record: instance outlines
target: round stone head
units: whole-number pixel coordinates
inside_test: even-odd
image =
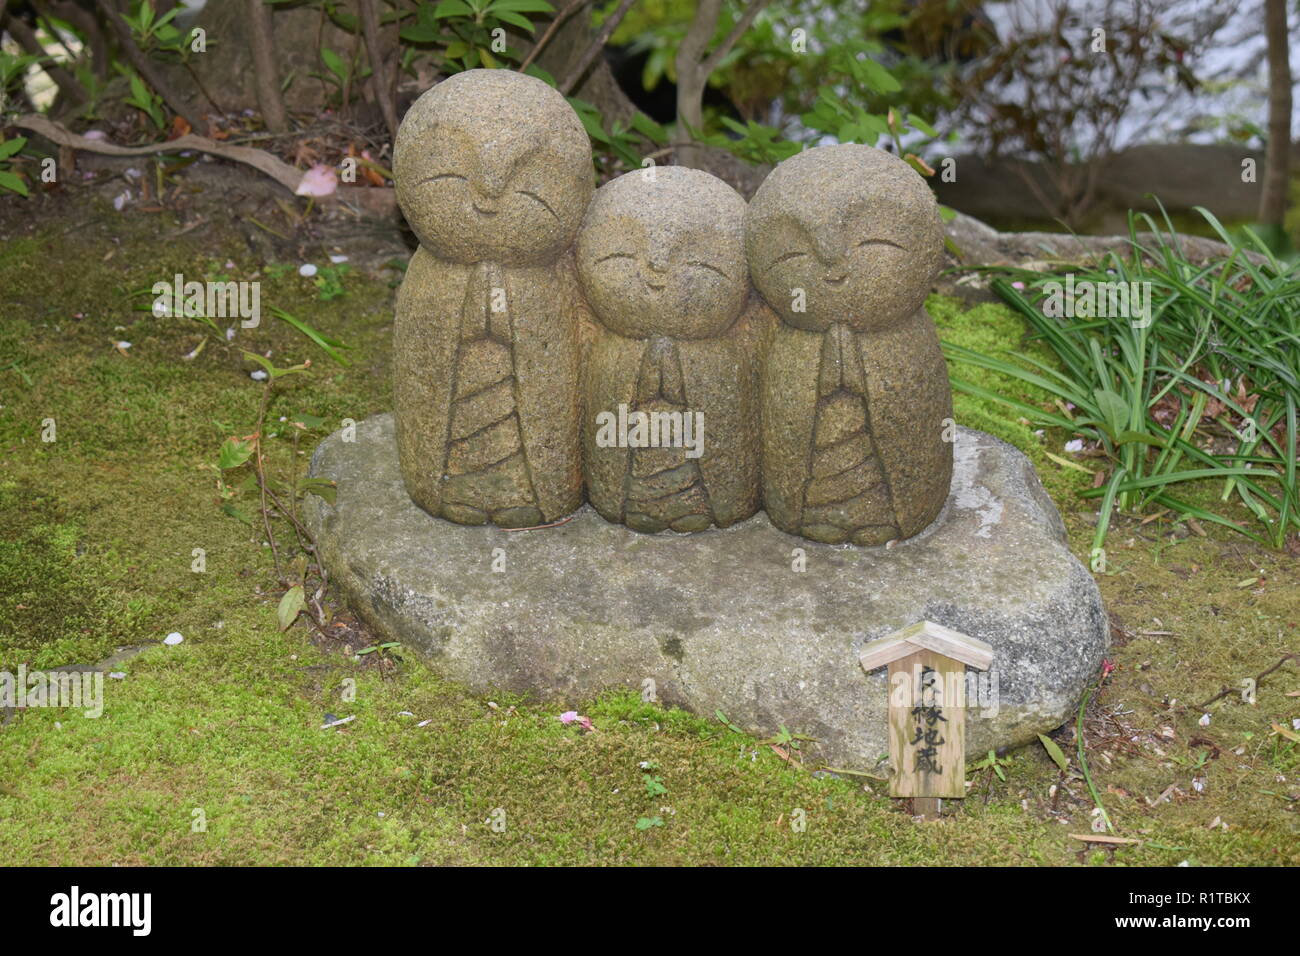
[[[749,206],[746,222],[747,256],[755,287],[789,325],[819,332],[838,322],[860,331],[886,328],[920,310],[942,263],[942,230],[936,201],[922,178],[904,160],[869,146],[847,144],[809,149],[780,163],[761,185]]]
[[[744,200],[734,189],[712,175],[692,168],[669,166],[629,172],[600,187],[591,202],[578,237],[577,266],[586,298],[600,323],[620,335],[640,339],[660,335],[679,340],[708,338],[726,331],[743,311],[749,289],[744,248]]]
[[[537,78],[507,70],[477,69],[453,75],[425,92],[409,109],[399,129],[395,146],[394,171],[398,203],[421,244],[437,258],[465,264],[489,260],[509,265],[540,265],[554,261],[573,241],[594,187],[590,142],[579,118],[561,94]]]

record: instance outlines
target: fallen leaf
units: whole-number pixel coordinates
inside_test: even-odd
[[[1271,726],[1273,730],[1285,738],[1294,742],[1300,743],[1300,734],[1277,723],[1272,723]]]

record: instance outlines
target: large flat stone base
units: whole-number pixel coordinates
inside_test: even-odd
[[[721,709],[733,723],[765,736],[781,726],[819,739],[804,751],[833,766],[871,767],[887,752],[885,670],[864,674],[857,660],[862,644],[926,618],[992,644],[995,702],[986,698],[967,712],[968,753],[1025,743],[1067,720],[1102,658],[1109,631],[1096,583],[1068,548],[1061,519],[1022,452],[986,434],[959,429],[952,492],[941,516],[919,536],[889,548],[818,545],[777,531],[762,514],[731,528],[690,535],[643,535],[606,522],[586,506],[564,525],[526,532],[462,526],[426,515],[406,495],[398,465],[391,414],[360,422],[353,443],[332,434],[315,451],[310,473],[338,482],[335,506],[309,495],[305,513],[332,579],[361,617],[387,639],[400,641],[450,677],[482,691],[500,687],[575,705],[605,688],[622,685],[642,690],[650,679],[659,699],[708,716]]]

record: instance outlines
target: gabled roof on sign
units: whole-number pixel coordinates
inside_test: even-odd
[[[991,665],[995,650],[987,643],[931,621],[923,620],[865,645],[860,653],[860,663],[865,671],[871,671],[921,650],[929,650],[984,671]]]

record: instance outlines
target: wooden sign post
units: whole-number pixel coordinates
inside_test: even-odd
[[[895,770],[890,794],[913,799],[913,812],[928,819],[938,819],[942,798],[957,799],[965,797],[965,757],[966,665],[985,671],[993,661],[993,648],[984,642],[935,623],[924,620],[864,646],[859,660],[866,673],[888,664],[890,689],[889,718],[890,757]]]

